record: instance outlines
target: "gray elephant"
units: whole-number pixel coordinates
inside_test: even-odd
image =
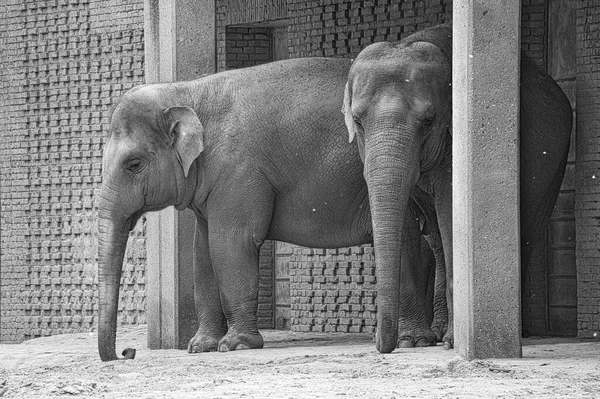
[[[98,341],[100,357],[105,361],[118,359],[115,350],[117,306],[122,263],[129,232],[143,213],[173,205],[179,210],[191,208],[197,219],[194,273],[195,299],[200,328],[189,344],[189,352],[220,351],[263,347],[263,339],[257,328],[258,266],[259,248],[266,238],[312,247],[330,248],[372,243],[372,227],[367,188],[363,175],[363,167],[356,146],[348,144],[343,115],[339,111],[343,102],[344,87],[350,66],[348,60],[315,58],[282,61],[246,69],[225,72],[193,81],[139,86],[126,93],[117,104],[111,117],[110,138],[104,147],[103,182],[99,202],[99,267],[98,276],[99,304]],[[414,203],[408,207],[406,228],[415,233],[406,233],[402,248],[404,261],[419,262],[421,255],[419,209]],[[417,285],[413,267],[404,272],[406,284],[393,288],[402,291],[401,296],[426,301],[425,283]],[[406,307],[404,328],[414,337],[412,325],[428,324],[432,318],[408,308],[411,301],[404,302]],[[135,351],[128,349],[122,353],[127,358],[134,358]]]
[[[373,222],[374,244],[377,257],[377,279],[388,283],[378,289],[378,325],[377,348],[382,352],[391,352],[397,345],[398,298],[396,265],[401,259],[400,233],[403,229],[405,211],[411,189],[416,185],[433,195],[447,268],[449,324],[444,340],[444,347],[453,347],[452,286],[452,260],[451,133],[451,27],[443,25],[417,32],[395,45],[388,43],[376,43],[364,49],[352,65],[346,86],[344,105],[345,118],[351,141],[356,137],[368,188]],[[527,267],[532,247],[541,240],[556,200],[565,170],[572,124],[572,112],[569,102],[557,84],[524,54],[521,63],[520,122],[520,174],[522,266]],[[424,331],[429,327],[424,322],[418,329]]]

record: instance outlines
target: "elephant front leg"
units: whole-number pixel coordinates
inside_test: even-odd
[[[417,216],[411,206],[405,220],[402,244],[402,253],[399,320],[398,328],[399,334],[397,347],[406,348],[430,346],[435,346],[437,342],[437,337],[430,327],[431,313],[427,308],[427,293],[429,282],[429,273],[424,269],[421,254],[421,235],[419,223]]]
[[[214,274],[209,252],[208,237],[208,229],[206,220],[199,219],[196,224],[194,248],[194,293],[196,309],[199,325],[198,331],[188,344],[188,353],[194,353],[218,351],[218,344],[221,339],[227,332],[227,322],[222,309],[218,287]]]
[[[248,229],[232,227],[227,229],[224,224],[211,229],[210,240],[210,249],[216,276],[219,286],[222,309],[227,321],[228,329],[226,334],[219,340],[218,349],[221,352],[244,349],[258,349],[263,347],[263,338],[258,330],[257,323],[258,299],[258,256],[260,244],[253,239],[259,235]]]

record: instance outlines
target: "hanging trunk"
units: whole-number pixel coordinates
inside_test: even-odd
[[[102,361],[133,359],[135,355],[135,349],[128,348],[123,351],[124,358],[117,357],[115,347],[120,281],[123,261],[129,233],[125,223],[117,226],[110,216],[111,212],[107,210],[108,201],[101,199],[99,217],[99,254],[98,277],[98,349]]]
[[[392,352],[396,348],[398,336],[398,324],[402,230],[410,192],[415,182],[415,175],[419,166],[417,152],[410,134],[404,134],[405,140],[398,139],[400,132],[397,127],[378,131],[374,140],[376,144],[365,143],[365,177],[367,182],[373,223],[373,231],[376,260],[377,292],[377,334],[376,343],[378,351],[384,353]]]

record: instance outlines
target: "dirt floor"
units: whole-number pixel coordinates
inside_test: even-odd
[[[396,350],[393,354],[382,355],[376,351],[371,336],[359,334],[325,334],[264,331],[265,349],[190,355],[184,350],[146,350],[146,326],[119,328],[117,348],[133,347],[137,349],[137,359],[119,362],[102,363],[97,354],[95,333],[71,334],[36,339],[17,345],[0,344],[0,398],[80,397],[87,398],[415,398],[523,397],[542,398],[600,398],[600,340],[552,339],[527,339],[524,343],[522,359],[471,361],[460,360],[455,353],[438,347]]]

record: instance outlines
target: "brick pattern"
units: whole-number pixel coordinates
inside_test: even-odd
[[[258,328],[273,328],[274,326],[273,311],[273,293],[274,265],[274,241],[266,240],[261,247],[259,255],[259,286],[258,309]]]
[[[600,52],[600,0],[584,0],[579,3],[576,26],[577,32],[577,153],[575,207],[577,244],[576,249],[578,296],[578,336],[583,337],[593,337],[600,329],[600,152],[600,120],[598,111],[600,107],[600,64],[598,59]]]
[[[271,29],[267,28],[230,27],[226,27],[226,47],[225,51],[226,59],[225,66],[227,70],[248,67],[257,65],[272,61],[271,40]]]
[[[307,1],[292,1],[289,5],[290,29],[289,27],[291,58],[316,56],[339,57],[354,57],[365,47],[373,42],[386,41],[395,42],[418,30],[451,20],[451,0],[420,0],[416,1],[392,0],[386,2],[376,1],[352,1],[330,0],[321,2]]]
[[[96,310],[97,212],[95,197],[100,187],[102,147],[112,101],[133,85],[143,81],[143,1],[57,0],[41,1],[5,0],[0,8],[0,33],[3,55],[1,59],[3,96],[0,108],[0,146],[1,212],[0,341],[17,342],[38,336],[92,329]],[[145,224],[143,219],[132,233],[125,264],[119,318],[122,323],[144,322],[145,298],[144,266],[145,262]]]
[[[224,21],[226,25],[233,25],[242,23],[246,24],[267,21],[272,21],[286,18],[288,11],[287,0],[218,0],[227,10]]]
[[[522,0],[521,48],[542,68],[546,68],[547,50],[546,22],[547,20],[547,0]]]
[[[290,284],[292,331],[341,332],[374,332],[376,324],[376,292],[375,259],[372,246],[332,249],[314,249],[295,247],[290,262]]]

